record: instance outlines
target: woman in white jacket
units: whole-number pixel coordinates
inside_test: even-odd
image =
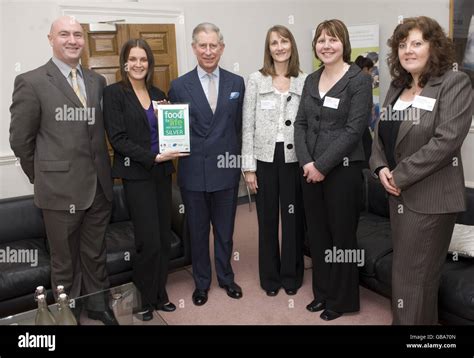
[[[301,95],[306,76],[300,69],[299,59],[296,42],[290,31],[285,26],[275,25],[268,30],[265,43],[264,63],[262,68],[249,76],[244,100],[243,119],[243,132],[242,165],[247,185],[256,195],[257,212],[259,227],[259,271],[261,286],[269,296],[276,296],[282,286],[288,295],[294,295],[302,284],[303,268],[304,217],[300,179],[301,174],[294,147],[293,125],[297,113]],[[279,214],[282,218],[282,231],[281,256],[279,241]]]

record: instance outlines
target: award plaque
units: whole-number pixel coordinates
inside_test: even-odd
[[[189,153],[190,149],[189,115],[189,104],[159,104],[155,101],[153,101],[154,108],[157,114],[158,126],[159,152],[161,153],[172,150]]]

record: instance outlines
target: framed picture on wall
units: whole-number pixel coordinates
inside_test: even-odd
[[[458,65],[458,69],[469,74],[474,89],[474,0],[450,0],[450,27],[449,32],[454,42],[456,53],[456,58]]]

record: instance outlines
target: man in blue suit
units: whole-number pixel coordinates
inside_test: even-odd
[[[174,103],[186,103],[190,104],[191,156],[180,158],[178,168],[178,181],[184,202],[191,234],[191,246],[193,266],[193,275],[196,288],[193,294],[193,304],[200,306],[206,304],[211,280],[211,268],[209,246],[210,222],[213,226],[215,263],[219,286],[224,289],[231,298],[242,298],[242,290],[235,282],[231,262],[234,226],[240,170],[235,164],[241,150],[242,107],[245,88],[243,78],[220,68],[218,64],[225,47],[222,34],[216,25],[208,23],[201,23],[194,29],[192,47],[197,59],[198,67],[173,81],[169,93],[170,101]],[[222,158],[230,158],[229,162],[225,163]]]

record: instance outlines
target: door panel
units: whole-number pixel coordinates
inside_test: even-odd
[[[144,25],[129,25],[129,30],[130,38],[144,38],[150,46],[154,55],[155,61],[155,68],[154,85],[167,93],[169,90],[170,82],[177,77],[177,64],[176,49],[175,30],[174,25],[167,24],[163,25],[148,24]]]
[[[85,46],[81,60],[83,66],[96,72],[103,75],[106,79],[108,85],[116,82],[120,80],[119,56],[122,44],[128,40],[127,35],[128,30],[126,25],[116,25],[116,32],[90,32],[88,24],[83,24],[86,39]]]
[[[122,45],[130,39],[137,38],[144,38],[150,46],[154,55],[155,60],[154,79],[154,85],[167,93],[168,92],[171,81],[177,77],[177,61],[176,48],[175,29],[173,24],[116,24],[116,32],[91,32],[88,24],[83,24],[86,38],[84,51],[81,59],[82,65],[103,75],[107,80],[107,84],[111,84],[120,80],[119,56]]]

